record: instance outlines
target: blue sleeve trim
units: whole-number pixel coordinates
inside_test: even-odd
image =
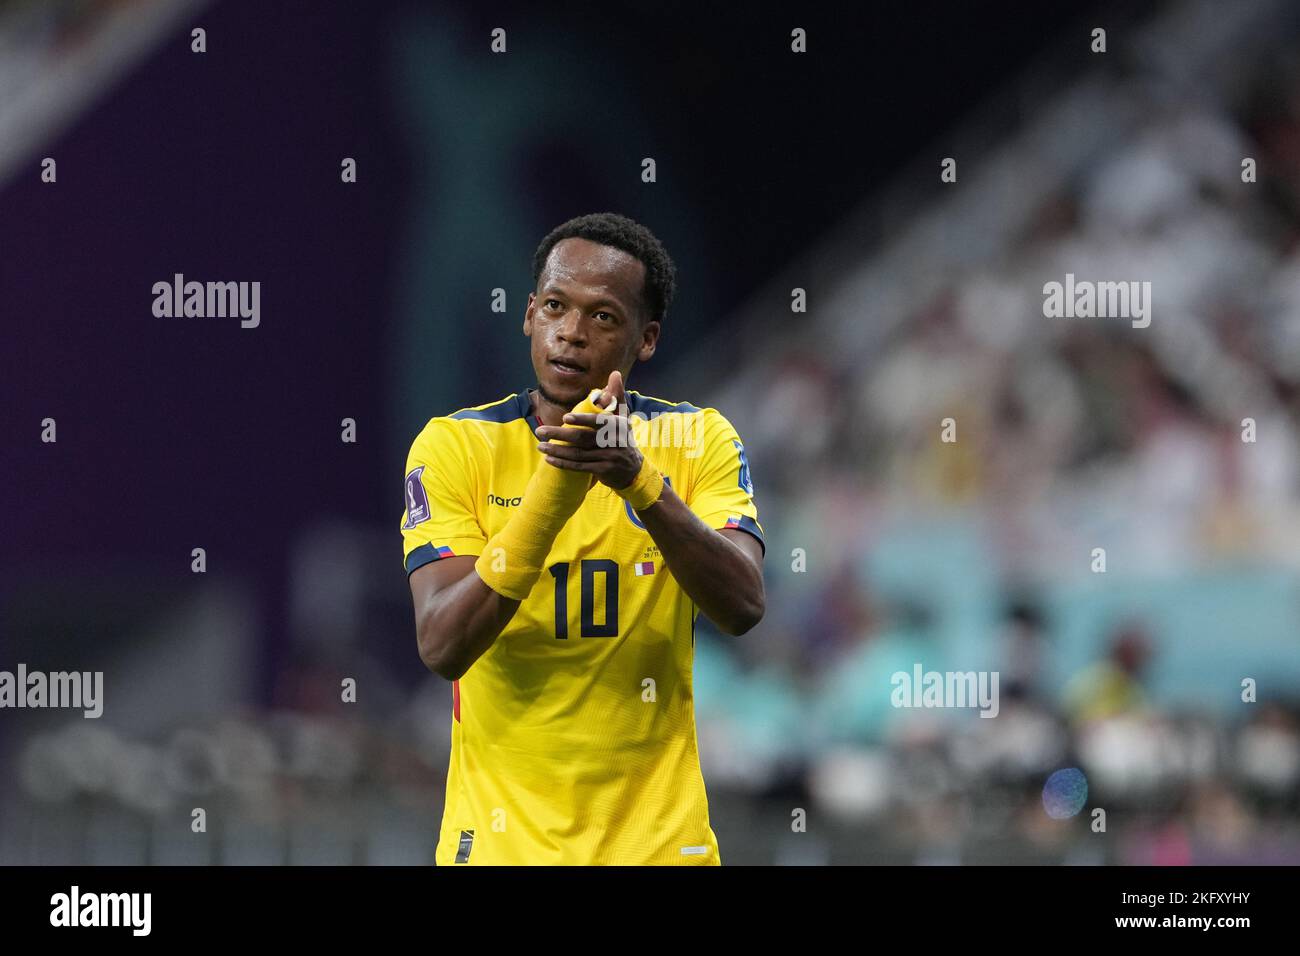
[[[765,541],[763,533],[756,521],[748,516],[741,515],[739,526],[730,530],[741,530],[746,532],[758,540],[765,556]]]
[[[408,576],[420,567],[440,559],[439,554],[432,544],[427,543],[419,546],[407,555],[405,559],[405,568]]]

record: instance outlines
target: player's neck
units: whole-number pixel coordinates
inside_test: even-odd
[[[544,425],[553,426],[563,426],[563,416],[572,410],[570,408],[555,404],[545,399],[538,388],[529,389],[529,398],[532,412]]]

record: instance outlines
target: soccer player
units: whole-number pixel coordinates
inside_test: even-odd
[[[545,236],[536,253],[522,333],[530,339],[536,387],[428,421],[411,446],[406,468],[403,538],[420,655],[428,668],[452,682],[452,748],[436,864],[721,864],[698,758],[692,686],[695,616],[701,610],[728,635],[744,634],[764,615],[763,540],[743,445],[730,423],[716,410],[644,396],[623,387],[634,363],[652,358],[675,287],[675,266],[658,240],[644,225],[604,212],[572,219]]]

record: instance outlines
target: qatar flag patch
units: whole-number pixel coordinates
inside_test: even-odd
[[[653,561],[635,563],[634,570],[636,576],[654,575],[655,571],[655,565]]]

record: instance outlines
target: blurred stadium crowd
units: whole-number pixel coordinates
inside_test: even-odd
[[[1006,152],[960,181],[1009,216],[987,216],[942,195],[928,225],[949,237],[914,249],[905,235],[863,260],[861,278],[844,280],[837,309],[765,323],[739,377],[703,393],[664,396],[719,406],[746,439],[767,546],[768,618],[750,635],[727,639],[701,623],[694,671],[699,740],[715,831],[726,863],[1300,863],[1300,155],[1300,63],[1293,16],[1281,18],[1268,40],[1225,29],[1220,47],[1091,80],[1028,120]],[[419,675],[406,592],[391,585],[399,564],[393,529],[327,528],[336,565],[295,569],[302,581],[332,574],[333,605],[295,604],[293,628],[305,638],[277,686],[278,711],[194,721],[149,737],[72,720],[29,741],[19,766],[26,807],[0,839],[0,862],[429,862],[449,749],[450,689],[438,678]],[[1041,287],[1069,273],[1088,279],[1152,280],[1153,323],[1142,330],[1121,319],[1045,319]],[[924,669],[999,672],[999,715],[892,707],[890,675]],[[1053,821],[1041,804],[1045,779],[1060,767],[1081,767],[1091,789],[1078,819]],[[338,673],[356,675],[366,706],[337,717]],[[214,839],[199,845],[183,836],[194,807],[206,807]],[[1071,125],[1077,95],[1098,125]],[[1260,182],[1242,183],[1242,158],[1256,158]],[[941,442],[941,421],[955,419],[957,441]],[[1257,681],[1258,702],[1242,702],[1245,678]],[[807,810],[807,833],[791,826],[799,808]],[[1105,832],[1093,832],[1095,808],[1105,810]],[[1105,548],[1106,572],[1095,572],[1095,548]],[[1241,440],[1248,417],[1257,440]]]
[[[1291,48],[1238,62],[1229,86],[1191,90],[1156,74],[1125,77],[1094,96],[1109,117],[1141,116],[1129,131],[1116,121],[1106,142],[1081,142],[1075,168],[1053,181],[1048,148],[1017,142],[1014,175],[988,177],[1007,191],[1005,208],[1030,198],[1014,225],[947,222],[973,249],[904,263],[874,286],[875,301],[902,302],[897,323],[867,349],[827,348],[843,338],[822,327],[778,333],[765,361],[727,395],[725,408],[749,400],[740,430],[751,448],[762,516],[769,522],[769,616],[759,635],[701,647],[696,668],[704,753],[716,757],[710,781],[789,788],[849,821],[884,822],[918,859],[994,862],[1011,859],[1161,863],[1300,862],[1300,720],[1297,439],[1300,425],[1300,59]],[[889,676],[918,662],[937,670],[999,670],[1004,704],[996,720],[891,707]],[[1118,318],[1045,318],[1042,287],[1070,273],[1086,279],[1152,279],[1154,322],[1145,329]],[[1106,809],[1108,838],[1048,821],[1040,795],[1049,773],[1080,766],[1091,784],[1087,807]],[[1267,170],[1266,183],[1242,183],[1243,157]],[[1256,703],[1242,703],[1243,678],[1268,687]],[[806,551],[807,572],[789,573],[794,548]],[[914,305],[888,285],[928,290]],[[955,420],[956,442],[941,441],[941,421]],[[1105,548],[1106,573],[1095,573],[1093,548]]]

